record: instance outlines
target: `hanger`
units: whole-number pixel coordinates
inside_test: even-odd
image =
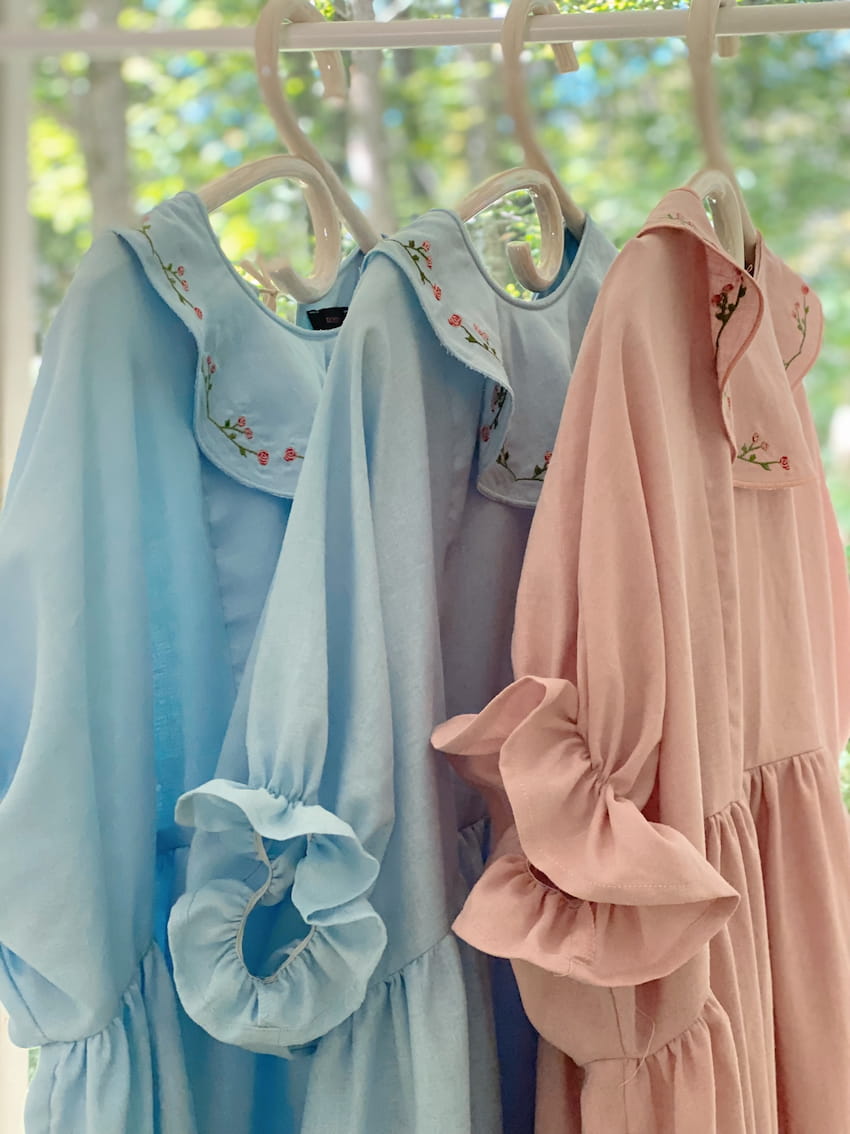
[[[723,142],[712,60],[715,45],[717,17],[720,6],[727,0],[690,0],[686,40],[697,124],[707,164],[706,168],[689,181],[688,185],[704,199],[708,198],[718,237],[731,256],[742,266],[753,266],[758,233],[750,216]],[[719,53],[727,57],[735,55],[738,49],[738,37],[723,37],[731,42],[720,41]]]
[[[517,136],[523,150],[525,165],[546,174],[557,195],[564,224],[577,239],[581,237],[586,217],[584,211],[578,206],[549,162],[535,135],[531,108],[529,104],[523,66],[521,60],[528,17],[533,14],[559,13],[559,9],[554,0],[512,0],[503,22],[501,35],[505,88],[506,107],[515,124]],[[552,44],[557,66],[561,72],[577,71],[579,66],[572,44]]]
[[[281,84],[279,62],[281,24],[285,22],[321,22],[325,17],[307,0],[268,0],[261,12],[255,30],[255,62],[262,95],[281,137],[293,154],[306,159],[321,173],[339,212],[361,250],[367,251],[378,243],[379,235],[346,190],[336,172],[300,128],[295,114],[284,96]],[[346,88],[345,74],[340,53],[336,51],[319,51],[314,54],[321,73],[326,99],[344,99]]]
[[[278,290],[287,292],[300,303],[313,302],[327,294],[336,279],[342,254],[340,223],[334,199],[321,174],[307,160],[289,155],[277,155],[251,162],[225,174],[202,188],[197,195],[210,213],[250,189],[266,181],[277,178],[293,178],[302,183],[316,241],[314,272],[304,278],[285,262],[278,262],[263,267],[264,280],[247,261],[241,265],[265,285],[271,281]]]
[[[524,189],[530,194],[535,206],[541,230],[541,257],[539,265],[535,265],[529,244],[524,240],[510,242],[507,247],[507,254],[514,275],[523,287],[534,292],[543,292],[549,288],[559,272],[563,259],[564,237],[560,202],[548,177],[539,171],[528,168],[512,168],[488,178],[457,205],[455,210],[463,221],[468,221],[509,193]]]
[[[583,231],[585,215],[559,179],[535,137],[521,59],[528,17],[532,13],[559,11],[553,0],[512,0],[504,20],[501,35],[507,109],[513,120],[525,159],[526,166],[509,170],[490,178],[465,198],[456,210],[463,219],[469,219],[509,192],[524,188],[532,194],[542,232],[541,260],[539,266],[534,264],[530,249],[525,242],[510,242],[507,251],[512,270],[520,283],[529,290],[539,292],[547,290],[557,276],[563,257],[563,230],[564,224],[578,239]],[[577,70],[578,62],[571,44],[555,44],[553,49],[559,70],[563,72]]]

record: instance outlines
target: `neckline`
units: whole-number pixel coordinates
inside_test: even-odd
[[[742,265],[738,264],[721,242],[715,228],[706,211],[703,199],[690,185],[684,185],[677,190],[673,190],[669,196],[678,191],[687,193],[694,199],[707,231],[701,235],[706,240],[711,243],[717,252],[727,259],[732,266],[756,283],[759,287],[763,286],[764,236],[760,230],[756,230],[756,241],[752,264],[752,273],[748,272],[746,263]],[[662,206],[666,198],[660,202]]]
[[[337,327],[321,330],[306,328],[280,316],[265,305],[251,286],[239,273],[224,252],[217,234],[212,226],[208,211],[197,194],[189,190],[181,190],[172,200],[183,198],[188,201],[195,213],[212,249],[230,276],[237,284],[261,315],[278,327],[303,339],[315,341],[333,341],[340,332],[342,324]],[[363,257],[364,253],[356,246],[340,263],[337,277],[359,256]],[[314,301],[320,304],[323,300]]]
[[[581,235],[578,239],[575,253],[563,278],[555,288],[530,300],[526,300],[515,297],[504,291],[490,275],[471,239],[465,224],[457,212],[447,208],[436,208],[428,211],[432,214],[442,214],[449,218],[457,229],[465,249],[475,268],[477,274],[499,301],[507,306],[522,310],[540,311],[558,302],[569,289],[584,260],[592,232],[596,226],[588,213]],[[416,224],[429,214],[424,214]],[[571,238],[566,234],[565,239]]]

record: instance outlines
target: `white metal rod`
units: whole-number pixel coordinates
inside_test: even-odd
[[[253,28],[168,29],[141,31],[104,27],[84,29],[0,29],[0,57],[21,54],[51,55],[67,51],[81,51],[94,56],[147,55],[160,50],[194,50],[213,51],[250,50],[253,46]],[[369,49],[483,45],[499,43],[502,21],[497,18],[435,18],[388,21],[335,21],[322,24],[296,23],[284,29],[281,38],[282,51],[333,49]],[[686,8],[639,11],[599,12],[536,16],[529,21],[527,39],[534,42],[555,42],[684,37],[689,13]],[[810,0],[804,3],[721,7],[717,24],[718,35],[790,34],[827,30],[850,29],[850,0]]]

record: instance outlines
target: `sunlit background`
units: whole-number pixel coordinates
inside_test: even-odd
[[[91,59],[82,52],[33,59],[29,143],[32,283],[36,293],[29,345],[32,365],[18,364],[13,380],[25,397],[31,386],[44,334],[92,237],[109,226],[124,224],[181,189],[195,189],[243,162],[281,150],[275,130],[260,98],[250,53],[182,51],[121,60]],[[824,303],[827,333],[819,361],[806,382],[821,441],[828,478],[846,544],[850,541],[850,137],[850,31],[743,39],[738,57],[717,63],[727,137],[751,213],[771,247],[807,278]],[[387,233],[433,205],[451,207],[484,178],[521,160],[502,101],[498,48],[467,48],[352,53],[348,102],[337,108],[323,102],[310,55],[283,55],[284,86],[312,140],[333,164],[378,229]],[[619,246],[626,241],[665,192],[688,178],[701,164],[691,112],[685,48],[680,40],[578,44],[579,72],[557,75],[547,48],[528,51],[529,88],[544,146],[573,195]],[[127,29],[251,26],[260,11],[258,0],[41,0],[32,17],[37,27],[118,25]],[[263,186],[227,206],[214,220],[225,251],[234,262],[253,255],[289,256],[299,270],[307,270],[311,255],[306,209],[297,186]],[[410,4],[400,0],[342,0],[321,6],[327,17],[355,19],[502,15],[506,5],[480,0]],[[502,246],[508,236],[535,230],[529,200],[516,199],[473,223],[476,240],[490,272],[505,285],[510,279]],[[570,10],[676,6],[616,0],[611,3],[573,3]],[[2,1134],[20,1134],[19,1118],[1,1114]],[[19,0],[5,0],[7,17],[18,12]],[[15,273],[5,273],[5,290],[14,289]]]

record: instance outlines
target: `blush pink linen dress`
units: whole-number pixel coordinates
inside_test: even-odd
[[[681,188],[668,194],[614,263],[598,299],[568,392],[555,451],[536,513],[518,597],[513,647],[515,681],[477,715],[455,718],[436,730],[434,742],[489,799],[495,850],[454,926],[459,936],[490,955],[512,958],[527,1013],[542,1037],[538,1076],[537,1134],[847,1134],[850,1130],[850,834],[839,787],[838,758],[850,731],[850,596],[845,559],[803,382],[821,347],[822,307],[802,280],[760,243],[751,277],[722,250],[696,194]]]

